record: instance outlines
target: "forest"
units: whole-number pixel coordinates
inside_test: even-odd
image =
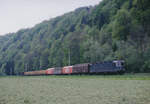
[[[40,70],[44,70],[51,67],[58,67],[72,65],[82,63],[91,63],[103,61],[118,60],[125,60],[125,67],[127,72],[150,72],[150,0],[102,0],[98,5],[86,7],[82,7],[58,17],[50,19],[38,24],[31,28],[21,29],[15,33],[10,33],[0,37],[0,75],[17,75],[22,72],[27,71]]]

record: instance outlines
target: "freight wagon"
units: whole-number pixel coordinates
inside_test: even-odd
[[[72,70],[72,74],[88,74],[89,72],[89,70],[90,64],[88,63],[84,64],[78,64],[73,66]]]
[[[46,75],[46,70],[41,70],[37,71],[34,71],[24,72],[24,75]]]
[[[80,74],[95,74],[106,73],[104,74],[111,73],[116,73],[123,74],[125,71],[124,65],[124,61],[122,60],[116,60],[114,61],[108,61],[93,63],[78,64],[71,66],[59,67],[53,68],[49,68],[45,70],[33,71],[28,72],[24,72],[24,75],[65,75]]]

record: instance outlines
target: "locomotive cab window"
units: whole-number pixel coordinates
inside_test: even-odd
[[[116,66],[116,63],[113,63],[113,66]]]
[[[121,62],[121,66],[124,66],[124,62]]]
[[[116,67],[121,67],[123,65],[121,63],[123,62],[117,61],[113,61],[113,63],[114,63]]]

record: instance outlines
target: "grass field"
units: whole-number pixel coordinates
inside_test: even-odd
[[[98,75],[88,76],[83,75],[81,76],[31,76],[19,77],[14,76],[10,77],[0,77],[0,104],[150,104],[150,74],[137,74],[131,75],[133,74],[129,74],[125,75],[115,75],[103,76],[105,75],[99,76]]]

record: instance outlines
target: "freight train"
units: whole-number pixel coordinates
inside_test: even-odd
[[[45,70],[33,71],[24,72],[23,75],[28,75],[26,76],[31,75],[67,75],[82,74],[99,74],[103,73],[106,74],[110,73],[123,74],[125,71],[124,65],[124,61],[122,60],[115,60],[113,61],[108,61],[93,63],[78,64],[70,66],[61,67],[49,68]]]

